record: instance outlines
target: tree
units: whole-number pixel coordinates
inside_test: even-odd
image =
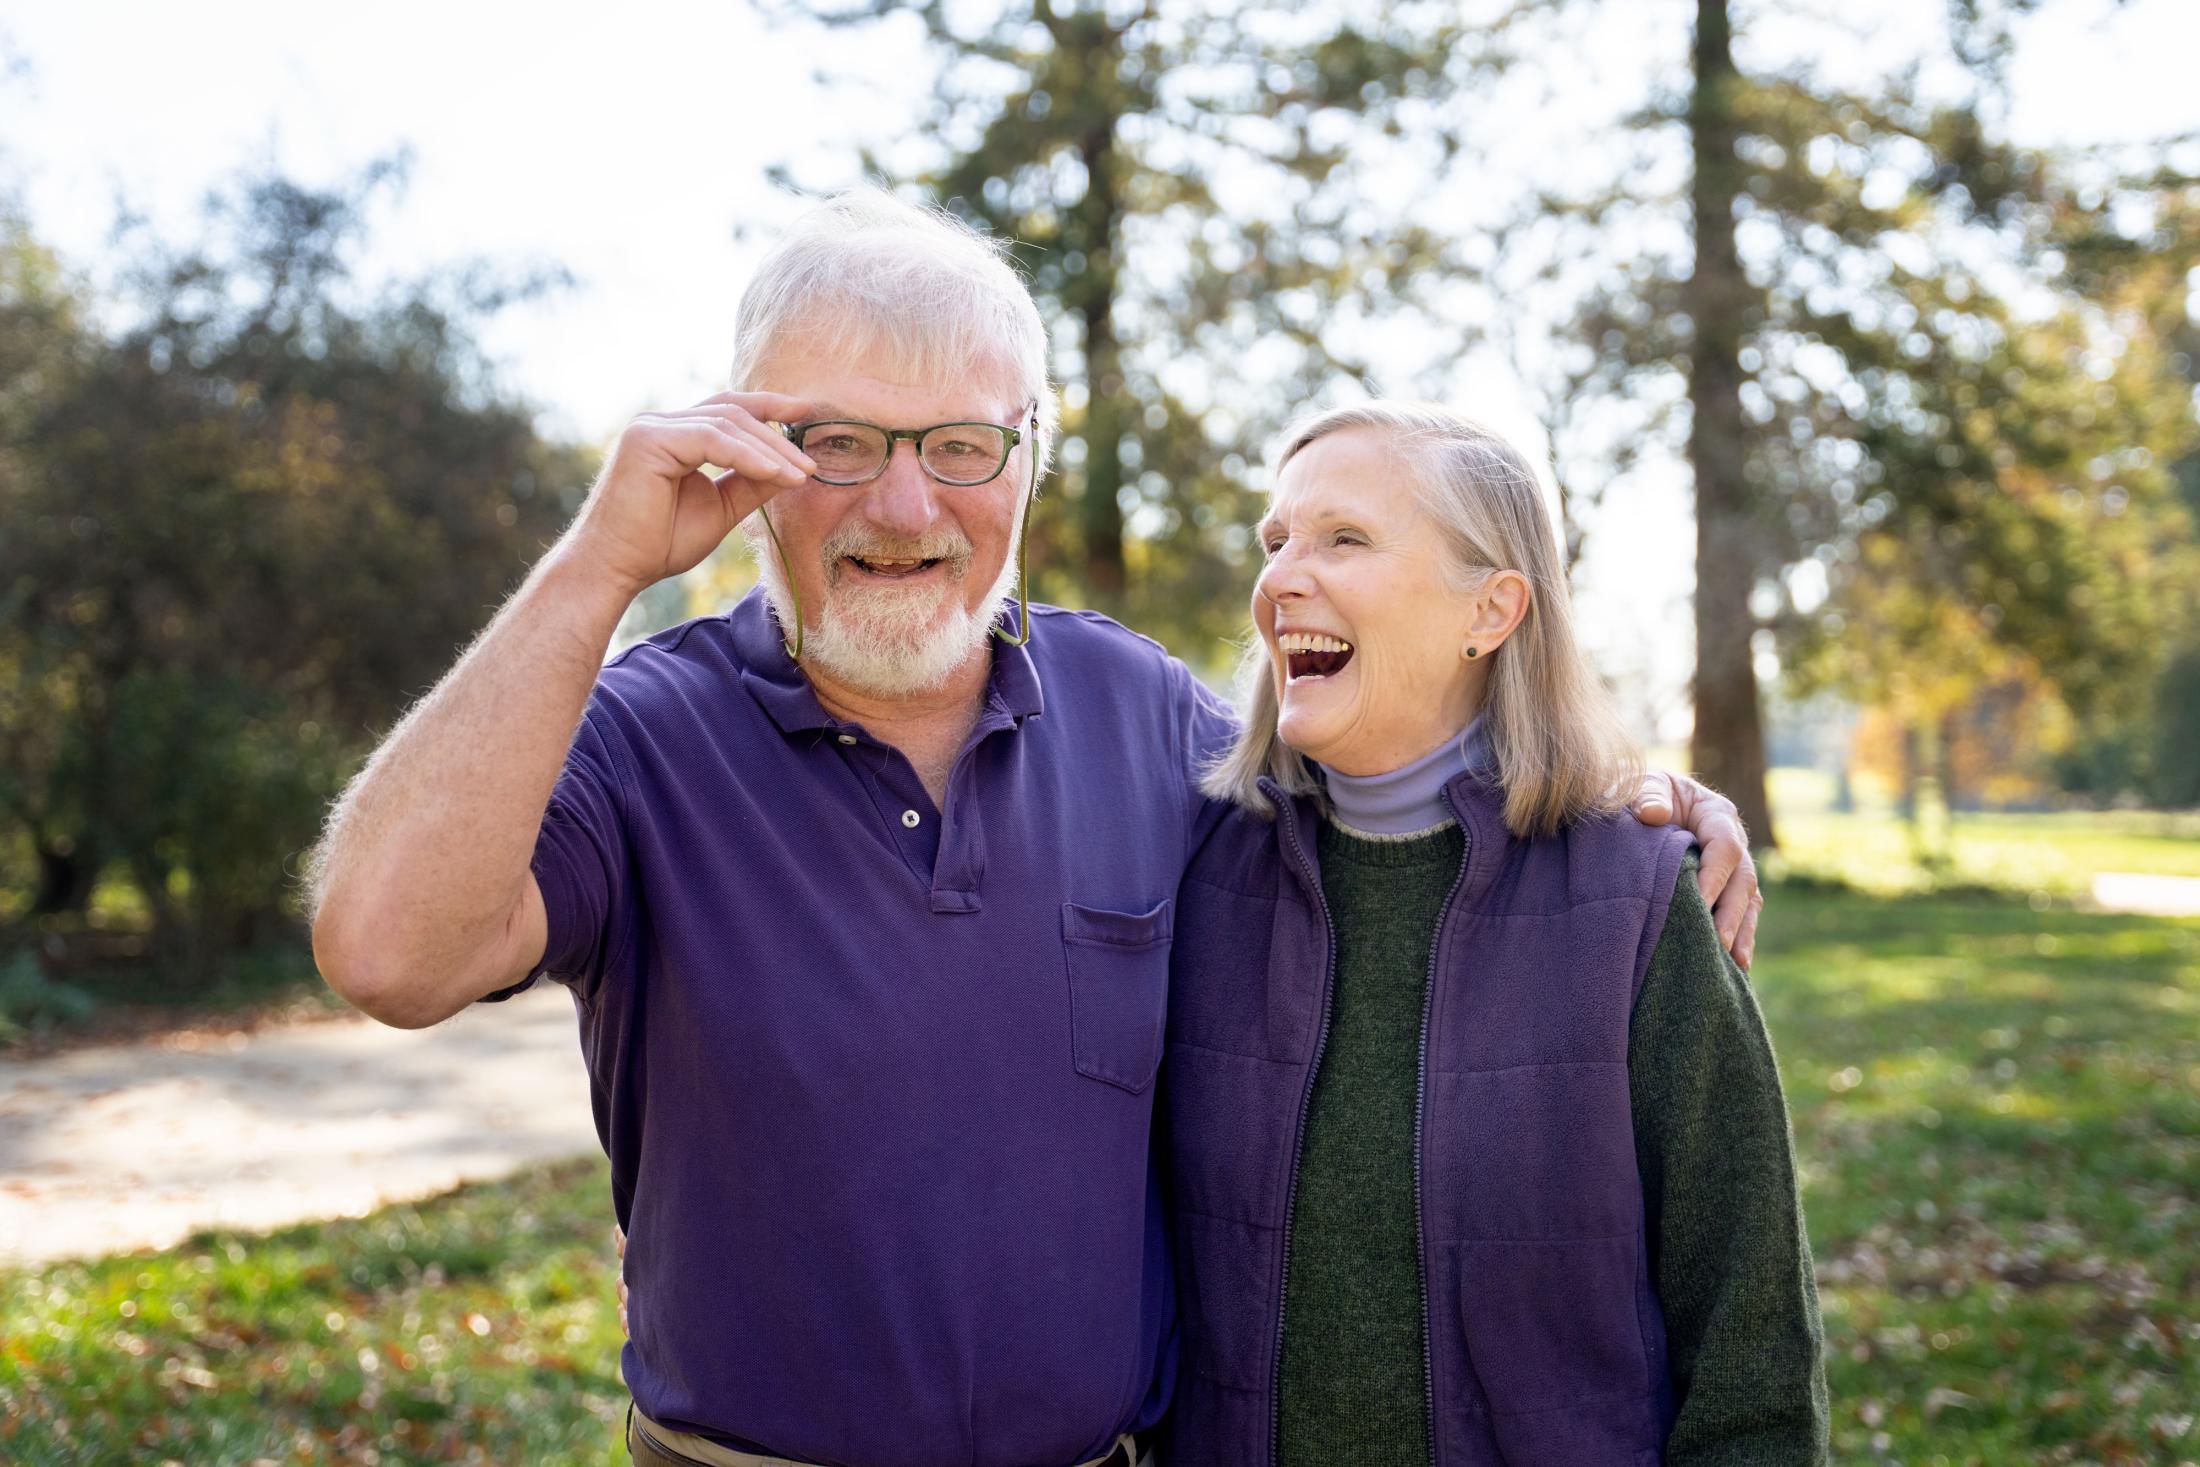
[[[497,394],[467,324],[521,288],[482,272],[392,284],[374,298],[351,273],[369,199],[398,178],[385,164],[340,189],[316,191],[277,177],[253,178],[216,202],[210,243],[178,251],[136,239],[130,325],[90,344],[25,400],[15,469],[0,485],[0,667],[22,724],[46,735],[0,745],[0,785],[21,794],[6,812],[42,844],[120,869],[144,897],[159,948],[179,977],[205,978],[223,955],[268,933],[283,913],[288,858],[310,842],[321,811],[372,734],[436,676],[570,514],[590,468],[583,455],[538,439],[527,407]]]
[[[1446,239],[1402,208],[1393,186],[1426,187],[1462,162],[1461,141],[1447,107],[1491,61],[1490,34],[1446,6],[1358,3],[1301,16],[1249,5],[1026,0],[972,7],[862,1],[789,13],[844,29],[918,20],[940,71],[936,109],[911,134],[937,143],[864,159],[867,170],[904,180],[998,236],[1015,241],[1056,341],[1067,403],[1060,461],[1064,520],[1036,519],[1040,587],[1052,598],[1099,606],[1189,648],[1242,631],[1258,490],[1252,471],[1267,437],[1298,407],[1372,375],[1376,324],[1410,307],[1444,259]]]
[[[1555,280],[1577,292],[1546,387],[1578,416],[1629,415],[1690,472],[1698,514],[1694,768],[1736,799],[1757,841],[1772,845],[1755,658],[1776,645],[1800,683],[1876,697],[1901,677],[1923,719],[2022,660],[2079,705],[2131,684],[2175,560],[2148,550],[2180,535],[2160,469],[2190,436],[2190,399],[2164,371],[2167,356],[2131,335],[2132,298],[2101,288],[2069,241],[2118,234],[2119,190],[2080,187],[2083,162],[2012,147],[1992,126],[2016,5],[1958,4],[1940,41],[1968,81],[1927,92],[1911,69],[1864,89],[1828,83],[1798,40],[1793,61],[1773,61],[1775,26],[1797,39],[1806,23],[1781,13],[1696,0],[1688,54],[1634,116],[1625,167],[1594,188],[1530,198],[1515,236],[1546,226],[1541,256],[1513,256],[1499,278]],[[2150,302],[2182,314],[2184,293],[2156,279]],[[1596,482],[1596,461],[1565,463],[1563,479]],[[1747,28],[1754,68],[1737,64]]]
[[[32,471],[23,450],[38,411],[82,365],[91,350],[91,337],[82,320],[82,303],[55,256],[39,245],[13,214],[0,214],[0,504],[19,502],[27,495],[27,477]],[[98,857],[74,844],[83,824],[57,808],[63,796],[37,775],[53,769],[62,757],[62,726],[37,715],[31,700],[12,696],[0,701],[0,765],[17,776],[0,782],[0,819],[26,833],[37,868],[28,908],[33,916],[81,909],[89,899]],[[0,635],[0,687],[21,688],[37,675],[45,659],[33,629],[19,627],[15,636]],[[0,583],[0,610],[12,606],[27,588]]]

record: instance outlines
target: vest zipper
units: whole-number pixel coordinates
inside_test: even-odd
[[[1464,841],[1459,873],[1439,910],[1430,952],[1419,1038],[1413,1157],[1414,1192],[1422,1310],[1421,1335],[1423,1348],[1425,1428],[1429,1460],[1433,1467],[1441,1467],[1434,1421],[1436,1407],[1433,1377],[1433,1354],[1430,1330],[1429,1265],[1423,1182],[1423,1141],[1430,1023],[1439,965],[1438,959],[1449,914],[1465,882],[1472,851],[1472,832],[1461,812],[1460,827]]]
[[[1335,937],[1333,923],[1317,871],[1306,855],[1299,837],[1295,814],[1290,805],[1279,801],[1278,822],[1305,877],[1323,922],[1325,937],[1325,962],[1321,1001],[1321,1018],[1316,1044],[1302,1094],[1293,1140],[1282,1234],[1281,1280],[1277,1298],[1276,1324],[1271,1367],[1271,1416],[1270,1467],[1275,1467],[1280,1453],[1280,1398],[1281,1356],[1296,1189],[1303,1150],[1303,1134],[1313,1089],[1331,1027],[1335,956]],[[1424,1279],[1424,1329],[1425,1333],[1425,1283]]]

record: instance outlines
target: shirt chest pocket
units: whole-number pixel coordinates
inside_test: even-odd
[[[1145,1091],[1155,1077],[1163,1047],[1173,902],[1166,899],[1148,912],[1123,912],[1067,903],[1062,906],[1062,933],[1070,999],[1073,1061],[1078,1073],[1137,1094]]]

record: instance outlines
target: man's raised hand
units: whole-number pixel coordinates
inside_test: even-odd
[[[767,392],[724,392],[685,409],[638,414],[622,432],[567,538],[569,549],[635,594],[662,579],[685,572],[709,555],[742,520],[782,489],[803,483],[816,466],[772,425],[800,420],[811,405],[798,399]]]

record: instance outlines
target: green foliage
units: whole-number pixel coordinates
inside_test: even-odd
[[[474,318],[542,282],[504,282],[482,271],[395,284],[371,295],[352,275],[367,202],[394,174],[380,166],[342,190],[311,191],[279,178],[250,179],[214,206],[208,243],[179,250],[140,236],[129,243],[130,325],[104,334],[77,325],[46,276],[19,263],[0,302],[44,325],[44,352],[0,382],[14,450],[0,470],[0,675],[9,692],[0,720],[0,819],[29,833],[46,876],[33,913],[81,912],[101,869],[119,868],[140,888],[161,956],[180,984],[211,982],[222,956],[261,938],[282,918],[293,856],[311,842],[320,813],[370,739],[439,674],[566,519],[590,467],[579,453],[538,440],[527,407],[499,396],[468,335]],[[43,259],[18,237],[17,261]]]
[[[27,1036],[36,1036],[86,1018],[96,1005],[92,995],[75,986],[49,978],[33,953],[22,949],[0,961],[0,1048]]]
[[[942,74],[935,110],[907,133],[933,142],[892,158],[866,157],[866,171],[899,177],[1002,238],[1014,240],[1054,339],[1067,401],[1056,491],[1033,521],[1035,579],[1041,596],[1119,614],[1217,672],[1227,659],[1219,642],[1244,628],[1264,441],[1298,408],[1377,372],[1368,354],[1377,323],[1413,309],[1452,269],[1448,237],[1421,224],[1393,191],[1400,178],[1430,190],[1466,162],[1456,101],[1488,62],[1488,33],[1447,7],[1357,3],[1297,15],[1273,7],[1111,4],[1098,0],[913,7],[861,0],[788,12],[835,26],[867,27],[916,12]]]
[[[2172,806],[2200,808],[2200,645],[2193,645],[2178,654],[2164,670],[2154,722],[2154,746],[2147,791],[2156,802]]]

